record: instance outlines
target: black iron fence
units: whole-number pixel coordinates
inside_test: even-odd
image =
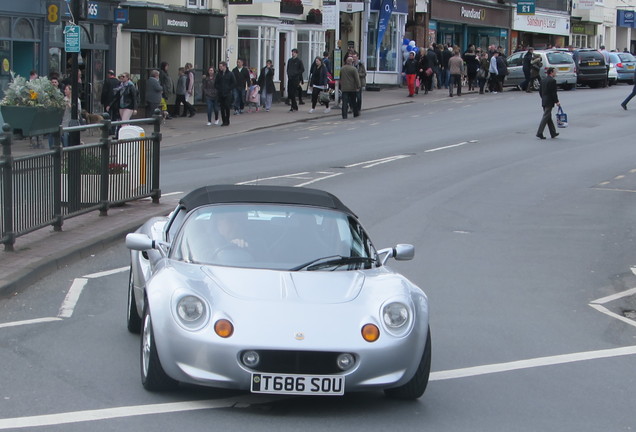
[[[160,149],[161,136],[160,127],[162,118],[158,111],[151,118],[112,122],[106,117],[104,121],[98,124],[60,128],[54,135],[55,146],[52,150],[32,155],[16,157],[11,155],[12,130],[8,124],[3,125],[0,140],[2,151],[0,158],[0,230],[5,251],[13,251],[16,238],[47,226],[53,226],[55,231],[61,231],[65,219],[98,210],[105,217],[111,206],[151,196],[154,203],[159,203],[161,192],[159,186]],[[67,133],[76,133],[94,129],[102,132],[98,143],[66,147],[61,146],[61,137]],[[138,124],[154,124],[153,133],[148,138]],[[113,127],[121,127],[118,139],[111,137],[110,132]]]

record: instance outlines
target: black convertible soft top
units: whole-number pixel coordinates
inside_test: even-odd
[[[225,203],[261,203],[302,205],[327,208],[340,210],[355,215],[352,211],[348,208],[336,197],[330,193],[316,189],[282,186],[227,185],[214,185],[199,188],[190,192],[180,200],[180,205],[188,212],[203,205]]]

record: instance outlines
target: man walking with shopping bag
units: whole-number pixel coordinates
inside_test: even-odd
[[[543,114],[536,136],[540,139],[546,139],[543,133],[547,124],[552,139],[555,138],[559,135],[556,130],[552,116],[552,110],[555,105],[560,106],[560,104],[557,93],[557,84],[554,78],[556,74],[555,68],[551,67],[546,70],[546,78],[541,81],[540,91],[543,110]]]

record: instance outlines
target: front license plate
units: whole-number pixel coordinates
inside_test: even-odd
[[[589,62],[588,65],[591,66],[597,66],[601,63],[597,62]]]
[[[345,376],[333,376],[317,375],[313,376],[284,374],[269,374],[253,373],[251,377],[251,393],[285,394],[312,395],[344,395]]]

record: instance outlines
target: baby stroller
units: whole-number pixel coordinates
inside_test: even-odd
[[[331,101],[335,101],[335,87],[336,81],[333,77],[331,73],[328,71],[327,72],[328,90],[330,99]],[[339,96],[338,100],[341,101],[342,99],[342,93],[340,89],[338,89],[338,96]]]

